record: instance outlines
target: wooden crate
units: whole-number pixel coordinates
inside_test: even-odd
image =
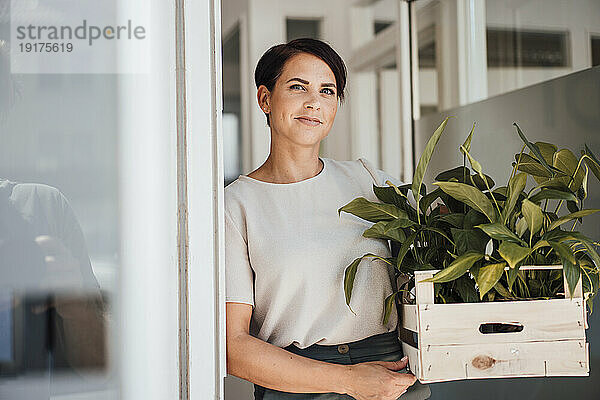
[[[585,334],[587,327],[586,304],[583,297],[581,278],[571,299],[565,280],[565,298],[546,300],[510,301],[478,303],[434,304],[434,284],[422,281],[433,276],[438,271],[417,271],[415,275],[416,285],[415,289],[416,301],[414,305],[403,304],[401,308],[403,319],[398,331],[403,341],[404,353],[409,356],[409,368],[422,383],[428,383],[468,379],[551,376],[589,376],[589,350]],[[509,324],[523,327],[519,332],[501,333],[481,333],[480,326],[494,323]],[[562,266],[523,266],[521,270],[534,269],[562,269]]]

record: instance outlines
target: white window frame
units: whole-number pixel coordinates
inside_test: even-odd
[[[591,30],[585,29],[585,33],[587,40],[588,45],[587,48],[587,67],[590,68],[592,67],[592,39],[595,38],[600,38],[600,30]]]
[[[222,125],[221,4],[220,0],[199,1],[185,0],[186,9],[185,16],[185,57],[186,79],[187,157],[188,213],[188,244],[189,248],[188,271],[189,365],[189,390],[187,399],[220,399],[224,397],[223,380],[226,375],[225,322],[224,239],[224,175],[223,166]]]
[[[398,21],[375,36],[372,32],[373,18],[367,7],[378,0],[355,0],[352,6],[351,15],[354,31],[352,55],[348,64],[351,76],[350,82],[353,116],[351,135],[351,150],[353,158],[364,156],[370,159],[385,171],[406,181],[412,179],[413,169],[412,89],[411,68],[411,59],[416,61],[416,51],[411,54],[409,16],[410,9],[408,0],[398,0]],[[385,117],[380,129],[378,125],[377,94],[374,86],[377,82],[375,69],[395,59],[397,66],[397,99],[392,99],[393,93],[388,92],[379,94],[381,101],[394,100],[388,106],[396,107],[397,114],[392,113],[389,107],[385,108]],[[401,149],[400,154],[393,155],[383,149]],[[392,81],[388,75],[388,81]]]
[[[150,29],[154,28],[150,53],[147,59],[137,60],[123,53],[119,62],[150,65],[148,76],[124,76],[120,86],[121,112],[119,147],[120,176],[119,191],[122,265],[119,298],[119,364],[121,398],[152,400],[222,399],[225,370],[225,343],[223,191],[220,0],[163,2],[150,0],[148,7],[152,9]],[[123,15],[132,15],[132,2],[120,2],[119,11]]]

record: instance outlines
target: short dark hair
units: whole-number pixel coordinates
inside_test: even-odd
[[[336,82],[337,97],[342,103],[344,99],[344,92],[346,84],[347,70],[344,62],[337,52],[328,44],[320,40],[309,38],[299,38],[288,42],[288,43],[276,45],[268,49],[259,60],[255,70],[255,82],[257,89],[260,85],[264,85],[269,91],[272,91],[278,78],[279,78],[287,61],[294,56],[298,54],[305,53],[311,54],[319,58],[325,62],[333,72]],[[267,125],[269,125],[269,117],[267,113]]]

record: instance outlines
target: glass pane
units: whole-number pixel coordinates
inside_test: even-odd
[[[321,36],[321,21],[318,19],[292,19],[288,18],[286,21],[286,36],[287,42],[297,38],[302,38],[306,37],[310,38],[319,39]]]
[[[377,0],[369,7],[371,10],[373,18],[373,33],[376,35],[395,23],[397,20],[398,10],[397,1],[393,0]]]
[[[119,146],[124,105],[140,101],[134,98],[122,99],[121,86],[125,76],[131,80],[144,74],[118,62],[117,51],[123,44],[132,56],[148,42],[145,36],[148,26],[142,14],[118,15],[128,2],[80,0],[56,0],[34,1],[0,0],[0,399],[25,399],[30,400],[75,398],[117,399],[119,390],[119,330],[117,314],[122,296],[117,296],[120,285],[121,247],[119,179],[124,170],[120,168]]]
[[[571,67],[571,62],[568,49],[569,37],[568,31],[529,30],[509,28],[488,28],[486,33],[487,47],[487,63],[489,68],[498,67],[527,67],[538,68],[561,67]]]
[[[66,394],[97,392],[110,399],[116,392],[116,382],[109,378],[112,368],[109,358],[111,303],[116,286],[119,239],[118,223],[116,141],[117,137],[117,74],[11,74],[11,47],[9,27],[9,1],[2,0],[0,20],[0,219],[0,398],[37,400]],[[49,6],[41,12],[60,11]]]
[[[592,66],[596,66],[600,65],[600,35],[598,36],[592,36],[591,39],[591,50]]]
[[[36,377],[34,386],[16,386],[14,390],[23,391],[28,399],[44,398],[45,390],[57,394],[74,391],[74,386],[104,390],[114,385],[102,376],[109,372],[107,341],[112,314],[110,304],[116,285],[119,239],[117,209],[116,130],[117,108],[110,100],[116,97],[116,79],[114,75],[73,76],[49,75],[10,75],[6,57],[1,55],[0,78],[9,89],[4,95],[2,108],[6,113],[1,123],[3,139],[0,149],[0,282],[2,346],[0,364],[0,396],[22,377]],[[81,375],[100,375],[98,380],[82,378]]]
[[[242,165],[241,142],[241,101],[240,48],[240,37],[239,28],[236,27],[233,32],[226,37],[223,42],[223,139],[224,171],[225,185],[229,184],[241,174]]]
[[[544,1],[536,0],[495,1],[467,2],[463,8],[458,1],[418,0],[412,4],[418,51],[419,83],[419,107],[422,115],[468,104],[585,69],[594,65],[594,35],[588,32],[597,32],[597,22],[600,18],[600,7],[597,1],[581,1],[570,4],[557,0]]]

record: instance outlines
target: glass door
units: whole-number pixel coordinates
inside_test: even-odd
[[[157,399],[220,398],[224,365],[222,311],[219,289],[222,265],[222,166],[220,78],[220,1],[203,2],[203,6],[193,2],[57,0],[34,1],[0,0],[0,399]],[[184,72],[194,69],[192,77]]]

